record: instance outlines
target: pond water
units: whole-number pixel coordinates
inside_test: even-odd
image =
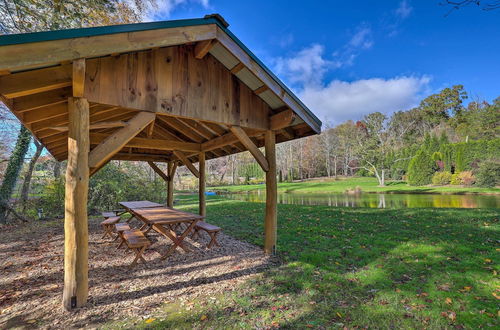
[[[387,208],[425,208],[429,207],[440,208],[500,208],[500,195],[481,195],[435,194],[403,194],[363,193],[355,195],[339,193],[323,194],[278,193],[278,203],[283,204],[312,205],[321,205],[339,207],[348,207]],[[221,193],[220,195],[228,198],[252,202],[265,202],[265,193],[261,191],[256,192],[240,193]]]

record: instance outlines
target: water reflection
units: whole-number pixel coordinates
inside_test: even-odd
[[[420,208],[424,207],[445,208],[500,208],[500,195],[451,195],[429,194],[384,194],[364,193],[356,195],[352,195],[339,193],[327,194],[308,194],[286,193],[278,193],[278,202],[282,204],[313,205],[325,205],[335,207],[355,207],[382,208]],[[224,196],[233,199],[242,200],[252,202],[265,202],[265,193],[260,191],[255,192],[232,194],[221,194]]]

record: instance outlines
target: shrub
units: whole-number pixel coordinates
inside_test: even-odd
[[[446,185],[450,183],[452,176],[452,174],[451,173],[447,171],[442,171],[444,172],[436,172],[432,178],[432,183],[435,185]]]
[[[63,177],[58,177],[60,178],[54,179],[47,184],[42,191],[40,199],[34,204],[36,211],[41,208],[44,217],[64,216],[65,184]]]
[[[458,174],[460,182],[464,185],[469,186],[473,185],[475,183],[476,179],[472,172],[470,171],[463,171]]]
[[[450,182],[451,185],[460,185],[461,183],[460,178],[458,173],[454,173],[456,174],[452,174]]]
[[[421,148],[411,160],[408,167],[408,183],[411,185],[425,185],[431,183],[433,174],[435,170],[435,163],[427,151]]]
[[[479,163],[479,168],[477,172],[477,179],[476,184],[482,187],[494,187],[500,185],[500,161],[496,160],[490,160]]]

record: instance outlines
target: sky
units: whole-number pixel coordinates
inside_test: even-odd
[[[202,17],[206,14],[220,13],[230,25],[229,29],[296,93],[307,106],[321,119],[336,124],[349,119],[358,120],[368,113],[378,111],[386,114],[415,107],[423,97],[457,84],[463,84],[471,99],[491,101],[500,95],[500,10],[485,11],[473,6],[453,10],[448,6],[440,5],[444,0],[326,1],[315,1],[275,0],[271,1],[197,0],[159,0],[159,7],[146,20],[165,20]]]

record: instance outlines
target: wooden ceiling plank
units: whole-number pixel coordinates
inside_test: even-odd
[[[158,116],[158,119],[162,121],[166,124],[174,129],[191,140],[195,142],[199,143],[203,142],[203,138],[201,137],[197,134],[185,124],[176,118],[172,117],[160,116]]]
[[[111,135],[89,153],[89,167],[94,168],[99,167],[102,163],[107,161],[133,138],[155,119],[155,114],[148,112],[141,112],[127,122],[127,126],[117,131]]]
[[[46,120],[66,114],[68,113],[67,107],[68,107],[67,103],[62,103],[53,105],[23,113],[22,118],[23,123],[27,125]]]
[[[0,76],[0,94],[1,94],[8,98],[14,98],[39,93],[61,88],[67,87],[72,85],[71,77],[72,73],[72,65],[65,65],[63,66],[59,66],[36,70],[28,71],[12,74],[5,76]]]
[[[24,96],[12,99],[12,109],[17,113],[21,113],[32,110],[53,105],[67,102],[67,98],[71,96],[71,89],[67,88],[61,89],[53,90],[41,93]]]
[[[89,130],[94,130],[98,129],[111,128],[124,127],[128,124],[127,123],[123,121],[104,121],[95,123],[89,125]],[[53,126],[47,128],[57,130],[63,132],[68,131],[68,126]]]

